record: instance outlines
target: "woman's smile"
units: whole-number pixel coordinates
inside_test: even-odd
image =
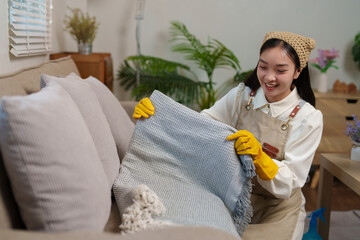
[[[272,90],[276,88],[274,87],[276,87],[280,84],[268,83],[264,83],[266,88],[269,90]]]

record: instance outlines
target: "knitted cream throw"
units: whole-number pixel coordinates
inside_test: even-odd
[[[251,157],[247,155],[239,157],[234,150],[234,142],[225,140],[227,136],[238,130],[200,114],[176,102],[159,92],[155,90],[150,98],[155,108],[155,114],[147,119],[141,119],[137,122],[130,145],[123,161],[119,175],[114,184],[113,189],[122,219],[121,229],[125,232],[131,232],[146,229],[151,229],[170,224],[175,225],[203,225],[224,230],[236,236],[242,235],[247,226],[252,214],[250,199],[251,184],[250,179],[254,174],[254,168]]]

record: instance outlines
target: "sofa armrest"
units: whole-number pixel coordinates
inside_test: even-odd
[[[134,109],[138,102],[134,101],[121,101],[120,103],[127,113],[132,121],[133,121],[135,125],[136,121],[133,117],[132,114],[133,116]]]
[[[179,226],[174,226],[161,229],[144,231],[132,234],[122,235],[118,233],[106,233],[84,232],[51,233],[35,232],[20,230],[0,230],[0,239],[25,240],[49,240],[47,239],[56,240],[85,240],[83,239],[92,240],[144,240],[142,239],[151,240],[200,240],[198,239],[215,240],[221,239],[224,240],[234,240],[239,239],[234,236],[220,230],[207,227]]]

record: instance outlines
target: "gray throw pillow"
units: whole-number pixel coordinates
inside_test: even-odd
[[[3,97],[0,104],[0,144],[5,167],[9,177],[14,195],[20,209],[21,215],[27,228],[31,230],[52,231],[66,231],[83,230],[102,231],[109,217],[111,202],[109,184],[99,158],[92,138],[84,120],[78,108],[69,95],[63,88],[53,81],[39,92],[26,96]]]
[[[111,189],[112,185],[118,174],[120,163],[114,139],[111,133],[110,127],[95,93],[85,82],[80,80],[72,75],[65,77],[56,77],[43,74],[41,76],[41,88],[51,82],[55,82],[62,86],[70,95],[73,100],[78,107],[80,112],[86,123],[92,137],[109,182],[109,188]]]
[[[114,138],[120,160],[124,157],[129,145],[134,129],[134,124],[131,120],[126,112],[118,100],[110,90],[102,83],[97,79],[91,76],[83,80],[93,89],[94,93],[95,92],[103,111],[110,126],[111,132]],[[74,72],[68,76],[71,76],[80,79]]]

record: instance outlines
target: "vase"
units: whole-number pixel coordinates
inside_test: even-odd
[[[353,146],[351,150],[351,160],[358,161],[360,162],[360,143],[354,142],[353,141]]]
[[[322,92],[323,93],[327,92],[328,88],[328,81],[326,73],[321,73],[318,80],[318,89],[317,87],[318,92]]]
[[[79,43],[78,46],[78,50],[79,54],[90,55],[92,54],[92,44],[86,43]]]

